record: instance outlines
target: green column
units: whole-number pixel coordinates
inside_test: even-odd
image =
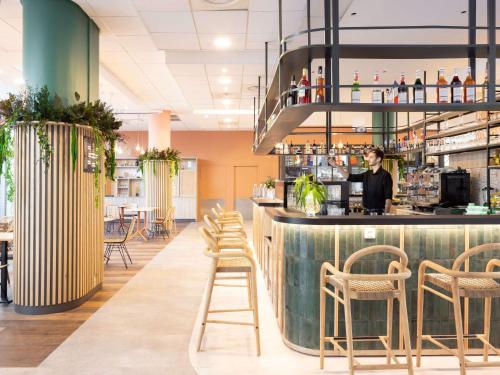
[[[90,101],[98,100],[99,76],[99,30],[97,26],[79,6],[70,0],[23,0],[23,67],[24,75],[27,85],[37,88],[47,85],[50,91],[56,93],[69,103],[74,103],[74,93],[79,92],[81,100]]]
[[[387,139],[389,140],[393,139],[397,141],[395,135],[390,133],[395,131],[395,112],[372,112],[372,124],[374,132],[381,132],[385,130],[386,133],[389,134]],[[379,145],[383,145],[383,134],[373,134],[372,138],[372,142],[375,146]],[[385,124],[383,123],[385,119]]]

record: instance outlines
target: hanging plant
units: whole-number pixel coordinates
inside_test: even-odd
[[[162,150],[158,150],[157,148],[153,148],[148,150],[143,154],[139,156],[139,161],[138,168],[143,175],[144,171],[144,162],[154,160],[162,160],[170,162],[170,176],[178,175],[179,171],[180,163],[180,151],[176,150],[169,147],[169,148]],[[153,164],[153,174],[156,175],[156,166],[157,165]]]
[[[14,188],[12,176],[13,140],[11,132],[14,126],[32,126],[35,130],[40,150],[40,161],[44,164],[45,168],[49,168],[53,149],[47,131],[47,122],[62,122],[71,125],[70,144],[70,154],[72,167],[75,171],[78,153],[77,125],[87,125],[93,129],[98,155],[97,165],[100,165],[102,155],[106,145],[113,143],[113,147],[109,146],[110,152],[105,152],[106,177],[114,179],[115,162],[114,155],[114,144],[120,137],[118,133],[121,123],[115,117],[111,108],[99,100],[92,102],[81,102],[79,93],[75,92],[76,103],[72,105],[65,105],[60,97],[56,94],[51,94],[46,86],[39,89],[34,89],[29,87],[17,94],[10,94],[7,99],[0,101],[0,115],[4,121],[0,125],[0,174],[6,178],[7,190],[10,194],[9,200],[13,200]],[[100,184],[94,183],[98,196]],[[96,173],[100,173],[99,167]]]

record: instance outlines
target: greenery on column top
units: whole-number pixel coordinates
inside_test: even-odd
[[[48,137],[46,125],[50,122],[61,122],[72,125],[70,138],[71,146],[70,154],[73,170],[75,169],[78,152],[76,125],[87,125],[93,129],[98,159],[95,176],[95,186],[99,185],[100,162],[104,149],[105,163],[105,174],[108,179],[114,180],[115,162],[115,153],[114,148],[116,140],[121,139],[118,131],[122,123],[115,116],[111,108],[105,103],[99,100],[92,102],[81,102],[79,93],[75,92],[76,104],[66,105],[58,95],[50,93],[46,85],[40,89],[28,88],[16,94],[10,93],[7,99],[0,101],[0,115],[2,119],[0,126],[0,174],[5,176],[7,184],[8,199],[12,202],[14,195],[14,185],[12,175],[13,141],[12,130],[14,126],[32,126],[36,131],[41,156],[39,161],[43,162],[46,168],[50,167],[50,162],[53,149]]]
[[[167,149],[161,150],[154,148],[146,150],[146,152],[139,156],[139,164],[138,168],[141,173],[144,173],[144,162],[149,161],[166,161],[170,162],[170,168],[171,166],[170,174],[171,176],[178,175],[180,163],[180,151],[176,150],[172,148],[168,147]],[[157,166],[153,165],[153,173],[156,174],[156,167]]]

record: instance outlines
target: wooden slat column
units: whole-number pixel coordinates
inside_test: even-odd
[[[158,207],[156,211],[150,213],[149,220],[151,220],[156,217],[166,217],[168,208],[172,206],[172,179],[170,173],[171,169],[170,162],[163,160],[146,160],[144,163],[144,181],[146,201],[146,205],[152,207]]]
[[[44,314],[69,310],[81,304],[95,293],[101,286],[103,278],[103,246],[104,236],[103,207],[104,173],[100,175],[100,192],[96,193],[94,186],[94,175],[90,172],[84,172],[84,137],[94,138],[91,127],[77,126],[78,158],[74,171],[71,164],[70,142],[71,126],[63,123],[47,123],[46,128],[53,151],[48,169],[40,159],[40,150],[35,129],[31,126],[16,126],[15,131],[15,159],[14,163],[16,192],[15,197],[15,241],[14,262],[15,274],[14,295],[15,311],[25,314]],[[100,194],[100,206],[95,206],[95,194]]]

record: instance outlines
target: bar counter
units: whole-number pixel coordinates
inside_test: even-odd
[[[334,216],[308,217],[299,212],[278,207],[265,206],[254,200],[254,225],[254,243],[257,256],[264,273],[283,340],[291,348],[304,353],[317,355],[319,346],[319,285],[321,264],[327,260],[341,270],[345,260],[354,252],[368,246],[385,244],[399,247],[407,253],[412,277],[406,282],[407,302],[413,349],[415,346],[417,291],[417,273],[420,262],[426,259],[432,260],[448,268],[460,253],[480,244],[500,241],[500,215],[493,216],[440,215]],[[369,336],[386,335],[386,306],[382,302],[352,301],[353,336]],[[455,334],[452,304],[427,293],[424,317],[424,333],[429,334]],[[472,299],[464,303],[465,332],[482,333],[483,301]],[[386,254],[361,258],[352,269],[352,273],[386,273],[388,264],[391,258]],[[344,335],[344,315],[341,308],[331,299],[327,299],[326,320],[327,336],[332,336],[337,324],[340,336]],[[493,345],[500,345],[500,305],[495,299],[492,306],[491,341]],[[472,257],[466,267],[470,271],[484,271],[487,262],[491,257],[500,258],[500,251]],[[362,355],[379,355],[385,352],[378,342],[360,342],[354,346]],[[402,344],[398,329],[398,317],[394,316],[394,342],[399,343],[395,349],[397,353],[402,353]],[[480,346],[474,340],[469,342],[467,352],[474,355],[481,352]],[[424,354],[447,354],[442,350],[428,345],[424,342]],[[329,355],[340,354],[327,346]],[[454,341],[449,341],[450,346],[454,348]]]

